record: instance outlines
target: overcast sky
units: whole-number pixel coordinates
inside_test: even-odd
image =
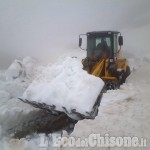
[[[78,35],[81,33],[85,33],[89,31],[104,30],[118,30],[124,33],[125,48],[140,49],[144,46],[145,48],[150,50],[150,44],[149,40],[150,30],[150,0],[0,0],[0,68],[8,66],[14,58],[21,58],[30,55],[34,57],[43,57],[52,56],[57,53],[59,55],[63,54],[65,51],[74,49],[75,51],[78,46]]]

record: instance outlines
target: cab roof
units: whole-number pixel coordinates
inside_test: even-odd
[[[103,35],[110,34],[108,35],[115,34],[119,34],[121,32],[115,31],[95,31],[91,32],[87,32],[87,35]]]

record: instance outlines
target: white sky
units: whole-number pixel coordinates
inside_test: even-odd
[[[78,46],[78,35],[81,33],[85,33],[89,31],[104,30],[118,30],[122,32],[124,36],[125,49],[130,48],[133,50],[136,49],[140,49],[144,48],[150,50],[150,44],[149,40],[150,30],[150,0],[0,0],[0,68],[8,66],[14,58],[19,58],[24,57],[30,55],[34,57],[47,57],[51,58],[52,56],[57,54],[57,56],[62,55],[65,51],[74,49],[75,51]]]

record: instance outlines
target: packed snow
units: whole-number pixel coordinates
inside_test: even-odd
[[[99,78],[89,74],[81,68],[83,68],[81,61],[76,58],[67,57],[64,61],[60,61],[57,63],[46,67],[38,77],[31,83],[24,93],[22,99],[36,102],[40,103],[44,103],[51,106],[53,105],[56,106],[55,110],[61,111],[66,113],[65,109],[62,108],[66,108],[68,113],[71,113],[71,110],[75,109],[76,111],[77,112],[81,114],[88,115],[87,112],[90,113],[93,109],[93,107],[104,85],[104,82]],[[71,114],[70,117],[72,117]]]

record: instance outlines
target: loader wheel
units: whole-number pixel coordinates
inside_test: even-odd
[[[122,79],[121,84],[125,83],[126,79],[130,74],[131,73],[130,68],[131,67],[127,66],[126,71],[123,75]]]
[[[106,90],[114,90],[119,88],[119,85],[115,82],[111,81],[107,81],[105,82],[106,88]]]
[[[131,71],[129,66],[127,66],[126,73],[127,78],[130,74],[131,72]]]

